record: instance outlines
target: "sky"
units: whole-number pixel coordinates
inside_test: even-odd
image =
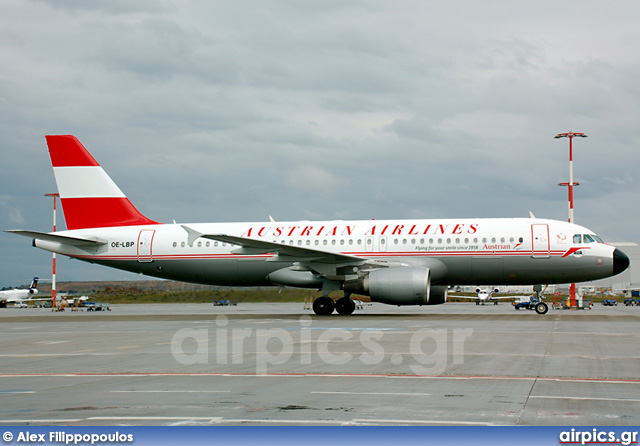
[[[320,0],[163,1],[159,0],[51,1],[3,0],[0,28],[0,229],[52,230],[52,200],[43,194],[57,192],[44,137],[48,134],[75,134],[142,213],[160,222],[266,221],[270,215],[277,220],[491,217],[540,217],[566,220],[568,212],[566,182],[569,177],[569,140],[552,138],[560,132],[585,132],[589,137],[574,140],[576,220],[610,242],[639,241],[640,189],[635,178],[640,161],[638,125],[640,121],[640,3],[633,1],[542,1]],[[32,276],[51,277],[51,254],[31,247],[29,239],[2,232],[0,238],[0,287],[28,284]],[[58,256],[58,280],[135,280],[143,277]],[[58,213],[58,229],[65,229],[62,212]]]

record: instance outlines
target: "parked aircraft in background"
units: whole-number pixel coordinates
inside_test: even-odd
[[[37,284],[39,279],[38,277],[34,277],[29,288],[27,289],[18,289],[6,290],[0,291],[0,301],[7,303],[16,303],[31,299],[34,296],[38,293]]]
[[[503,299],[513,299],[521,296],[496,296],[495,294],[500,292],[498,288],[476,288],[476,297],[469,296],[449,294],[449,296],[464,299],[472,299],[476,301],[476,305],[485,305],[486,302],[493,302],[495,306],[498,304],[498,300]]]
[[[18,230],[8,231],[34,239],[33,246],[88,262],[167,279],[198,283],[235,286],[284,286],[320,289],[322,294],[312,303],[315,314],[351,314],[355,308],[351,293],[367,295],[374,301],[392,305],[431,305],[445,303],[449,284],[488,285],[492,284],[523,285],[590,281],[618,274],[628,267],[629,259],[622,251],[604,243],[590,229],[566,222],[528,218],[326,221],[160,224],[140,213],[78,140],[70,135],[46,136],[68,230],[52,233]],[[334,303],[329,293],[342,289],[345,295]],[[549,307],[540,300],[536,308],[539,313],[546,313]]]

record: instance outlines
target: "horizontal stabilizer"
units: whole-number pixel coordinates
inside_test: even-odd
[[[56,242],[72,246],[98,246],[107,244],[109,242],[102,240],[100,240],[96,237],[88,238],[82,238],[63,235],[59,235],[52,233],[44,233],[35,231],[21,230],[6,230],[5,232],[16,234],[35,239]]]

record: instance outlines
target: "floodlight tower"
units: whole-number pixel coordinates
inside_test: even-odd
[[[569,183],[560,183],[559,185],[568,186],[569,217],[568,220],[570,223],[574,223],[574,194],[573,187],[580,183],[575,183],[573,179],[573,159],[572,138],[577,137],[584,138],[588,136],[584,133],[574,132],[558,133],[554,138],[556,139],[565,138],[569,138],[569,164],[570,168]],[[570,307],[576,307],[576,287],[575,283],[572,283],[570,289]]]
[[[52,259],[52,311],[56,310],[55,309],[56,299],[56,254],[57,253],[53,252]],[[53,232],[56,232],[56,208],[57,198],[61,196],[57,193],[49,193],[44,195],[53,198]]]

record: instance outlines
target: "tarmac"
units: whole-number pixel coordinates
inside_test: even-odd
[[[0,309],[0,425],[585,425],[640,425],[640,307],[605,307],[597,304],[592,310],[551,310],[544,316],[528,310],[516,311],[508,304],[478,306],[471,302],[419,307],[395,307],[378,304],[367,305],[350,316],[316,316],[301,303],[243,304],[215,308],[212,304],[111,305],[112,312],[76,312],[52,313],[50,309]]]

